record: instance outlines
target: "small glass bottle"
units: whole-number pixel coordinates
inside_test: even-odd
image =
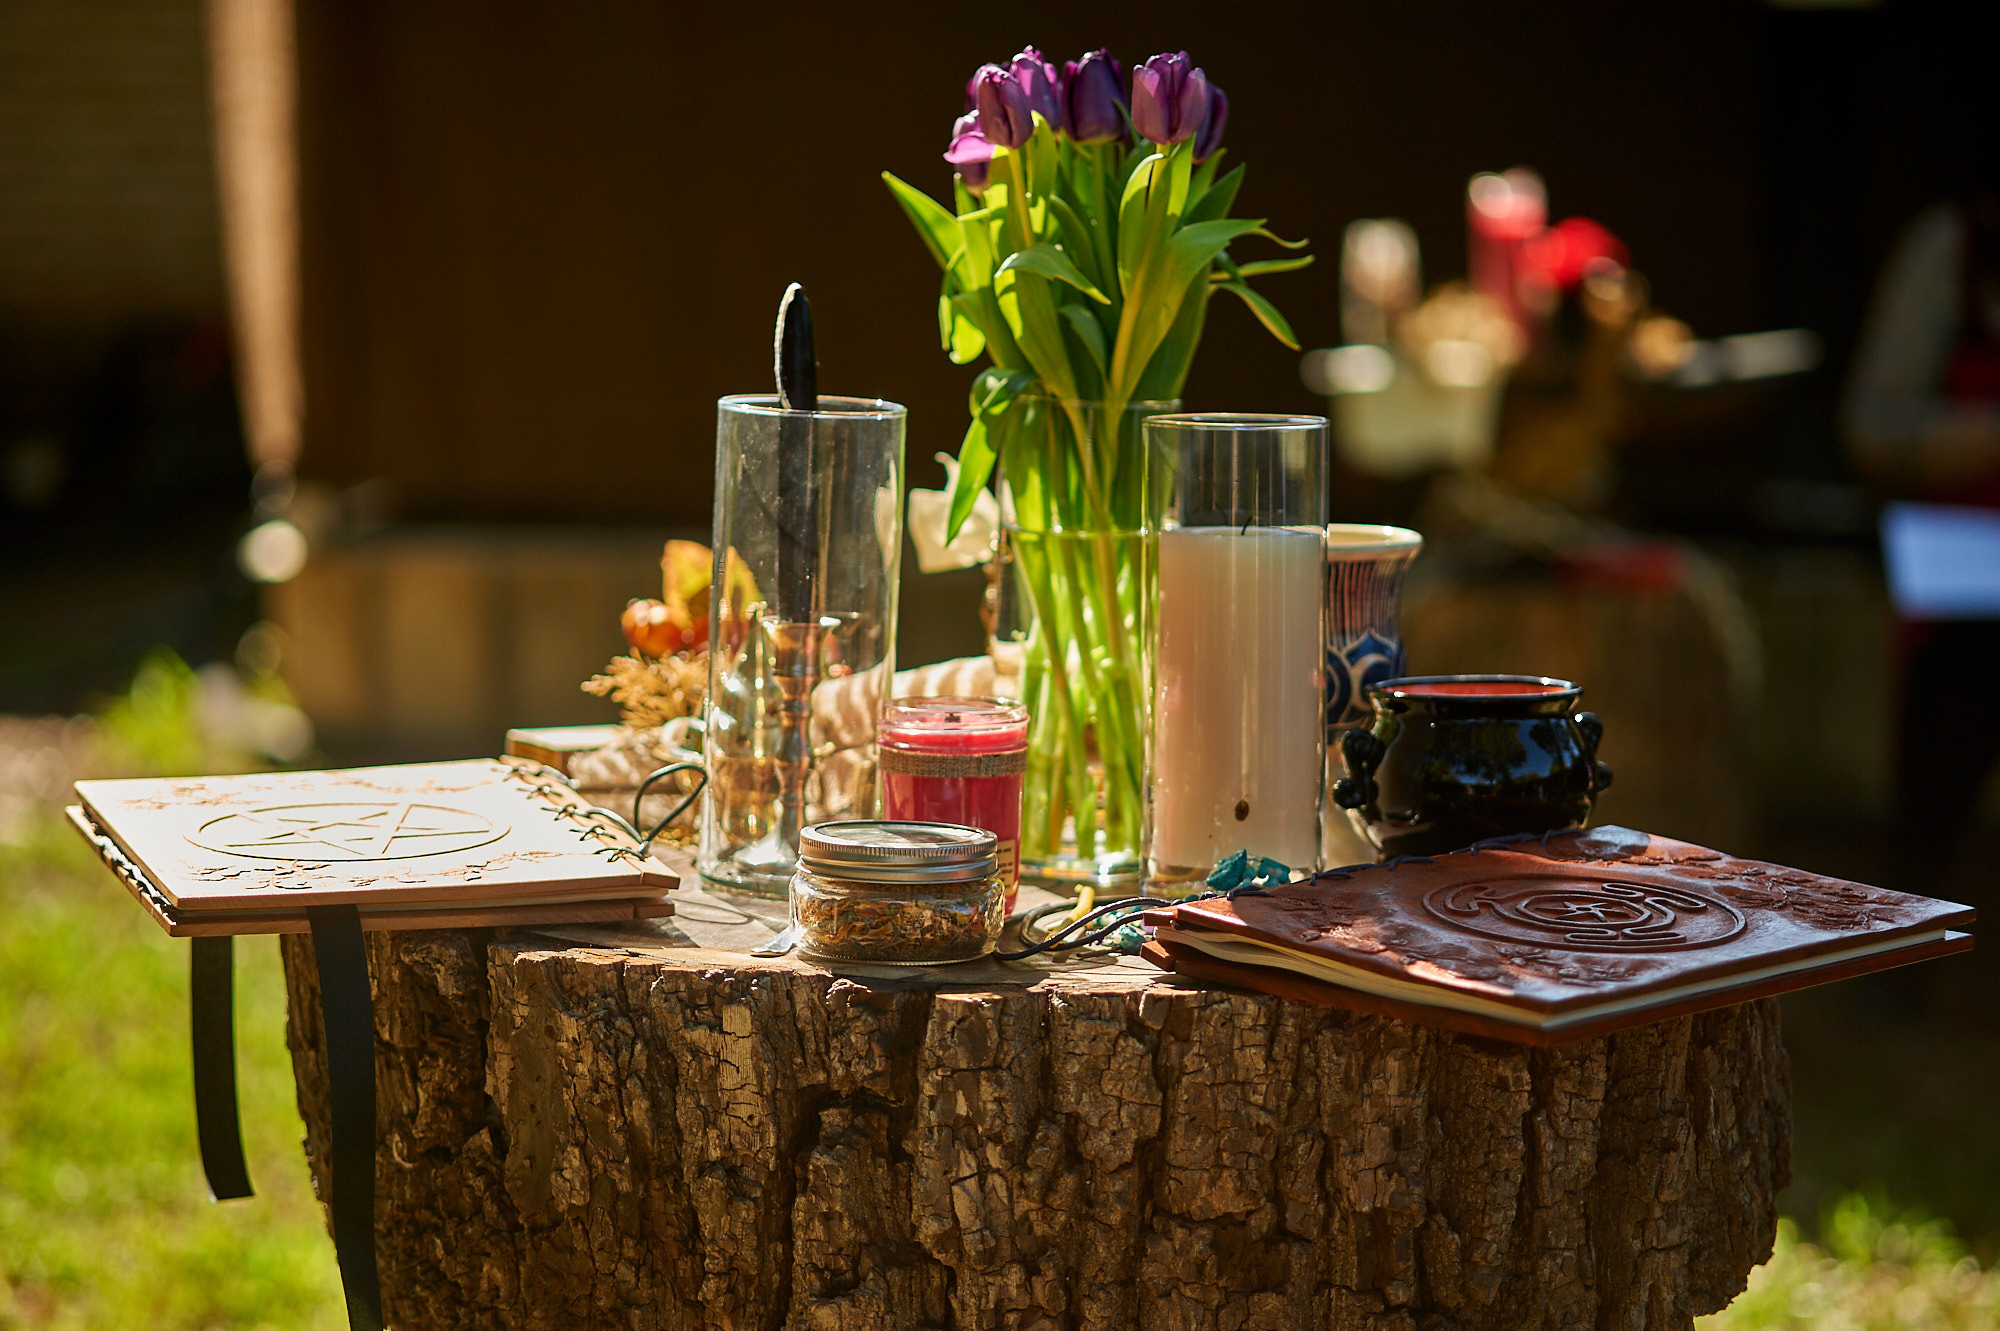
[[[1007,908],[1012,911],[1019,880],[1018,850],[1027,742],[1028,711],[1020,702],[988,697],[902,698],[885,706],[878,727],[878,759],[884,819],[962,824],[985,829],[997,837],[1000,875],[1007,884]]]
[[[937,965],[980,958],[995,949],[1004,923],[1005,884],[998,874],[996,838],[990,831],[961,825],[921,822],[850,821],[818,824],[802,829],[797,869],[791,881],[792,915],[800,930],[800,954],[809,959],[893,965]]]

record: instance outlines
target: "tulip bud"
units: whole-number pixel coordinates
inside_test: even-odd
[[[1125,122],[1121,109],[1125,104],[1123,67],[1105,49],[1086,54],[1080,61],[1066,62],[1063,83],[1067,130],[1075,141],[1082,143],[1101,143],[1124,138]]]
[[[1131,104],[1133,124],[1143,138],[1162,146],[1193,138],[1207,113],[1210,89],[1203,70],[1194,67],[1185,51],[1154,56],[1134,71]]]
[[[990,161],[993,151],[992,145],[981,132],[977,112],[961,116],[954,124],[952,140],[943,158],[955,167],[968,189],[978,193],[986,189]]]
[[[1194,139],[1193,158],[1197,164],[1212,155],[1219,147],[1228,113],[1228,100],[1223,91],[1212,83],[1209,87],[1209,99],[1208,110]]]
[[[1061,88],[1058,74],[1053,64],[1045,59],[1036,47],[1028,46],[1014,57],[1009,69],[1021,85],[1031,111],[1039,113],[1053,130],[1066,128],[1061,103]]]
[[[1018,77],[1012,71],[990,66],[981,70],[977,80],[975,95],[978,128],[987,141],[996,147],[1018,148],[1027,142],[1033,133],[1033,107]]]

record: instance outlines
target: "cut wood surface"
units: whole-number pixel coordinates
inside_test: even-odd
[[[1178,979],[1129,958],[1086,964],[833,972],[795,959],[755,960],[740,950],[768,933],[783,904],[719,898],[690,887],[675,920],[541,931],[449,930],[369,935],[378,1067],[377,1234],[386,1312],[393,1327],[1036,1328],[1679,1328],[1728,1302],[1772,1249],[1777,1195],[1789,1176],[1789,1094],[1776,1003],[1769,999],[1542,1051]],[[291,1040],[313,1176],[324,1197],[330,1130],[311,938],[284,938]]]

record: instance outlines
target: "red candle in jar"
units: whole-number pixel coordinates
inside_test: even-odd
[[[1023,704],[994,697],[903,698],[885,705],[878,729],[879,767],[885,820],[954,823],[989,830],[998,839],[999,875],[1007,885],[1006,908],[1013,910],[1019,877],[1019,842],[1028,713]]]

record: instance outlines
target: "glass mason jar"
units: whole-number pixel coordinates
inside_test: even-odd
[[[1178,401],[1142,401],[1115,408],[1103,402],[1072,402],[1030,394],[1018,399],[998,424],[1001,469],[1011,504],[1001,539],[1004,580],[991,650],[999,677],[1015,680],[1030,715],[1020,854],[1023,877],[1051,884],[1132,884],[1139,875],[1143,836],[1147,646],[1141,620],[1145,590],[1145,445],[1143,421],[1178,408]]]
[[[723,397],[718,406],[708,687],[702,751],[710,780],[703,801],[697,868],[704,879],[727,890],[774,897],[787,894],[803,826],[826,819],[872,817],[876,809],[876,721],[891,692],[902,525],[905,408],[882,400],[821,396],[815,412],[783,411],[774,394]]]
[[[817,824],[802,831],[799,863],[791,882],[792,916],[800,930],[800,952],[807,958],[895,965],[936,965],[975,959],[995,949],[1004,923],[1005,881],[1000,877],[995,836],[982,828],[929,822],[851,821]]]
[[[1146,628],[1153,655],[1148,780],[1147,876],[1149,889],[1171,894],[1199,887],[1219,860],[1241,850],[1298,869],[1318,868],[1325,751],[1326,424],[1323,417],[1187,413],[1149,419],[1148,499],[1160,516],[1148,543],[1156,581]]]

